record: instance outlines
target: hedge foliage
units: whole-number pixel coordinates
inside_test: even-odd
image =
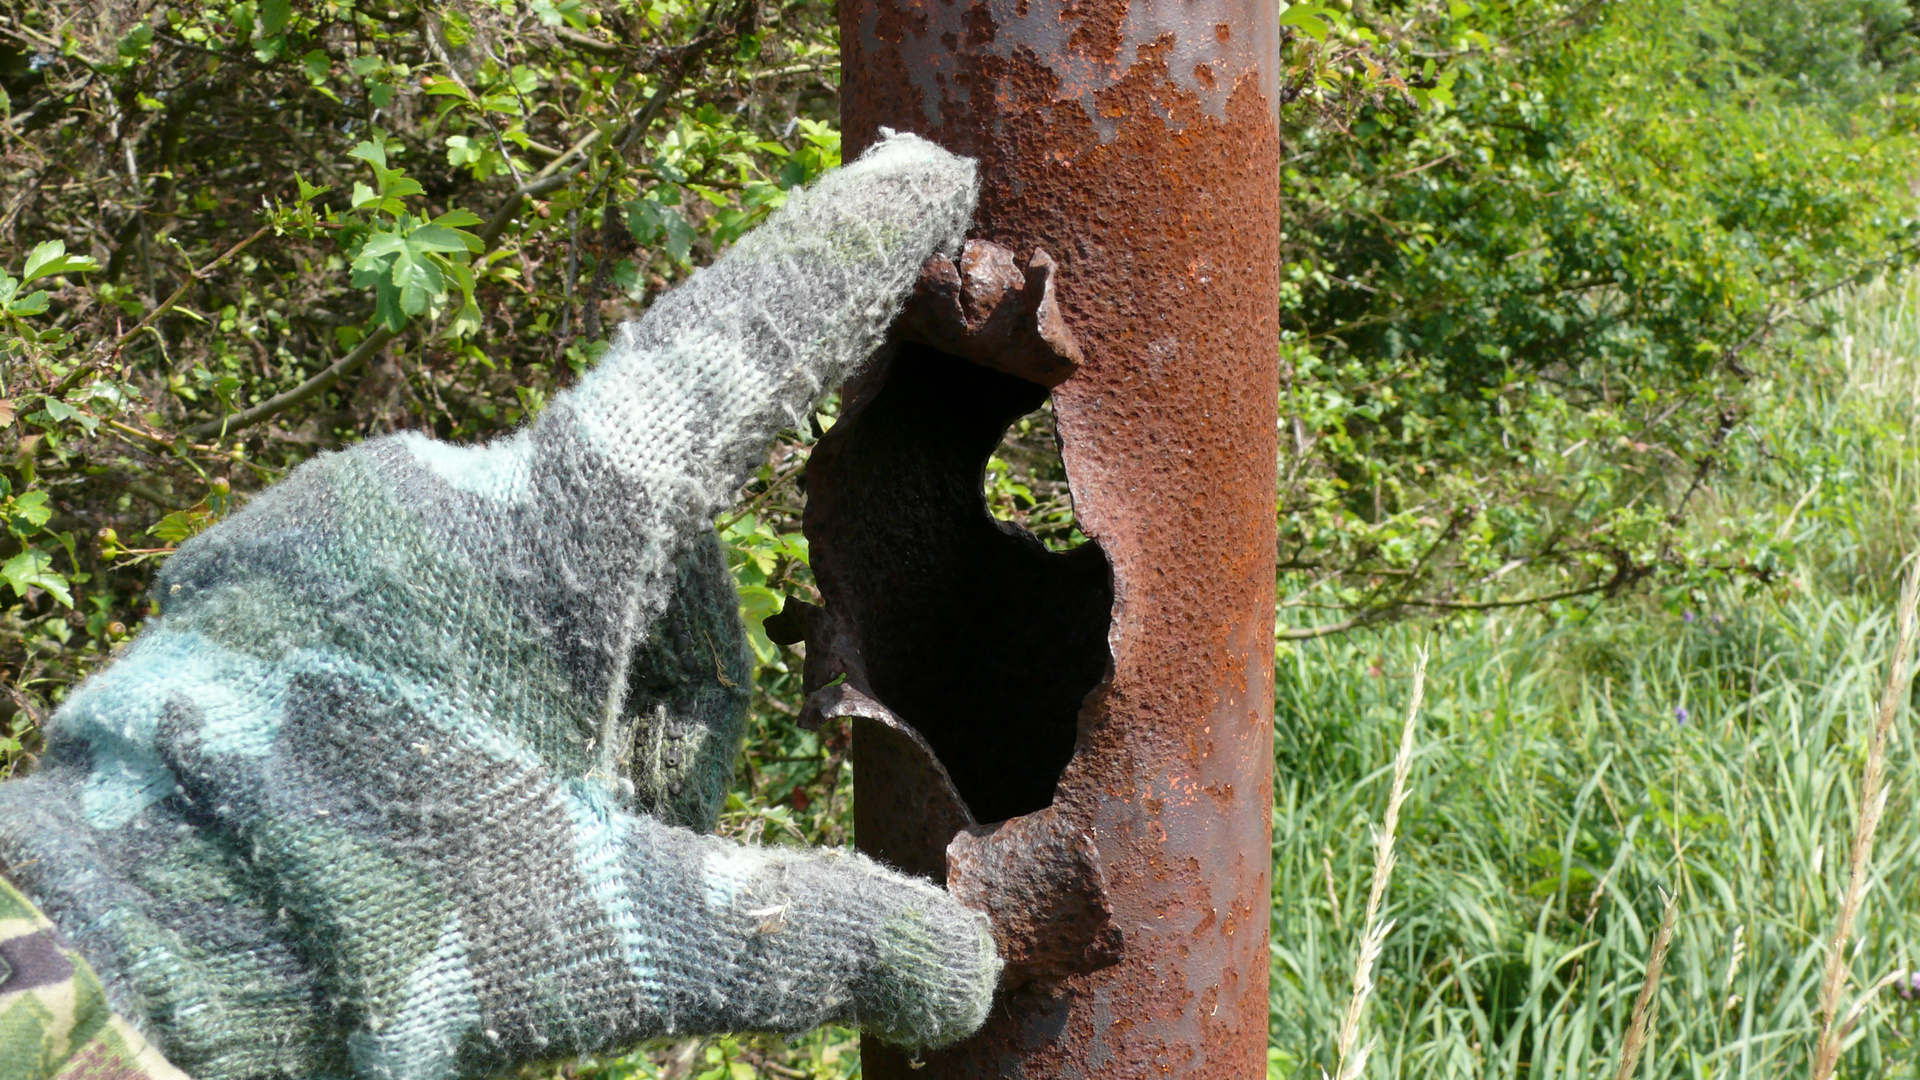
[[[0,503],[9,533],[0,552],[0,775],[32,751],[37,718],[139,626],[155,560],[314,453],[398,428],[475,441],[513,429],[594,358],[606,333],[839,159],[836,30],[826,0],[366,0],[0,1]],[[1387,0],[1310,0],[1284,9],[1284,367],[1280,598],[1289,635],[1492,604],[1583,605],[1647,582],[1680,596],[1722,578],[1764,586],[1780,573],[1785,506],[1714,531],[1681,528],[1725,477],[1764,468],[1790,479],[1806,470],[1753,409],[1755,377],[1791,366],[1818,321],[1807,301],[1915,253],[1916,18],[1902,0]],[[724,522],[750,616],[810,590],[797,519],[808,432],[793,432]],[[1046,413],[1023,420],[985,478],[990,506],[1060,545],[1077,539]],[[792,711],[791,656],[758,636],[766,717]]]

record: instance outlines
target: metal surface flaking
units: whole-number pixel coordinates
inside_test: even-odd
[[[917,91],[922,118],[937,127],[951,114],[977,114],[977,95],[991,98],[996,89],[977,75],[982,60],[1039,62],[1050,75],[1051,94],[1032,105],[1048,109],[1063,105],[1078,108],[1107,143],[1116,137],[1122,115],[1104,95],[1122,82],[1144,47],[1163,51],[1171,83],[1197,98],[1206,117],[1225,123],[1227,102],[1240,78],[1251,77],[1277,120],[1279,25],[1270,0],[1146,0],[1127,5],[1063,0],[977,0],[934,3],[862,3],[857,31],[861,48],[869,54],[895,50]],[[1186,122],[1163,111],[1162,118],[1178,128]]]
[[[888,127],[915,132],[981,162],[975,238],[999,246],[929,274],[930,292],[969,290],[981,304],[959,311],[976,347],[982,309],[1020,311],[1022,328],[1050,321],[1047,351],[1076,353],[1065,373],[926,333],[903,335],[843,398],[841,419],[813,451],[806,528],[825,608],[805,615],[809,687],[831,691],[811,712],[853,711],[857,844],[877,856],[938,879],[991,916],[1010,970],[984,1029],[916,1064],[877,1040],[863,1047],[863,1073],[876,1080],[970,1077],[1261,1077],[1266,1070],[1278,273],[1277,5],[1249,0],[909,0],[843,0],[843,131],[850,157]],[[981,471],[1007,425],[1048,397],[1085,545],[1062,554],[986,513]]]

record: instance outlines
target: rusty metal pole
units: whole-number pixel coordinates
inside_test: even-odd
[[[941,306],[957,330],[906,333],[890,357],[845,394],[841,420],[814,451],[807,529],[826,608],[806,613],[810,717],[854,717],[857,843],[878,858],[933,877],[991,912],[1011,965],[991,1019],[980,1034],[911,1068],[899,1051],[871,1042],[863,1056],[868,1077],[1264,1077],[1267,1032],[1278,274],[1277,6],[1271,0],[841,0],[843,130],[849,159],[891,126],[981,159],[983,191],[971,248],[958,266],[930,270],[919,307]],[[1051,393],[1079,523],[1093,543],[1059,554],[986,516],[979,471],[1007,425]]]

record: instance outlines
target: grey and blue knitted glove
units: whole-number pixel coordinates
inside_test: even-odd
[[[199,1080],[250,1076],[441,1078],[481,1075],[517,1062],[604,1050],[665,1032],[796,1030],[842,1020],[906,1046],[942,1046],[983,1021],[1000,967],[985,920],[935,888],[846,853],[746,848],[709,836],[740,741],[748,671],[732,588],[709,523],[782,427],[800,423],[816,400],[874,352],[927,257],[957,247],[976,198],[972,163],[902,135],[825,178],[623,331],[601,364],[516,436],[473,449],[403,434],[316,459],[174,554],[157,580],[161,613],[115,665],[80,688],[54,718],[41,771],[0,789],[0,865],[100,970],[112,1003]]]

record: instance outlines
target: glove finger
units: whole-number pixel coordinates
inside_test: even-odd
[[[932,887],[896,876],[864,859],[749,849],[621,812],[603,784],[556,780],[529,752],[424,702],[414,689],[337,662],[293,674],[268,752],[258,757],[215,749],[187,722],[164,724],[167,756],[255,847],[353,1007],[355,1067],[369,1076],[447,1077],[515,1061],[600,1050],[675,1031],[800,1030],[837,1018],[872,1024],[897,1041],[926,1045],[970,1031],[982,1017],[1000,966],[984,921]]]

